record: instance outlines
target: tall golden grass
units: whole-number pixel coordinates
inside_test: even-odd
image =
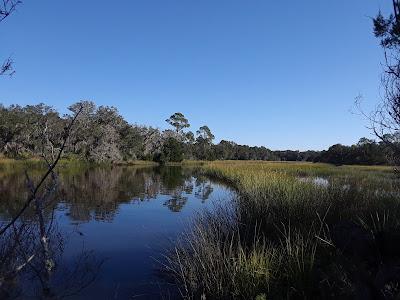
[[[237,191],[237,197],[215,210],[199,214],[193,221],[193,226],[183,235],[173,251],[167,257],[167,268],[178,284],[184,297],[188,298],[227,299],[322,299],[352,298],[361,296],[360,288],[384,295],[390,285],[390,293],[399,293],[399,287],[391,281],[380,285],[372,283],[383,272],[379,266],[387,259],[393,259],[390,249],[382,250],[383,241],[387,244],[394,235],[400,232],[400,196],[399,182],[390,167],[350,166],[338,167],[326,164],[262,162],[239,162],[226,161],[206,163],[201,170],[204,174],[225,181]]]

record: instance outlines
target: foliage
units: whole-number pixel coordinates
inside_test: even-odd
[[[183,129],[190,127],[190,125],[188,121],[182,113],[178,112],[170,116],[170,118],[165,121],[175,128],[175,130],[177,133],[181,133]]]
[[[383,142],[377,144],[375,141],[363,138],[355,145],[349,146],[345,146],[340,144],[332,145],[327,151],[323,151],[320,155],[314,158],[314,161],[317,161],[335,164],[337,165],[350,164],[373,165],[390,164],[393,153],[392,148]]]
[[[400,206],[398,201],[399,189],[398,180],[389,167],[336,167],[328,164],[261,162],[239,162],[227,161],[207,163],[201,170],[208,175],[230,183],[238,192],[238,198],[232,199],[231,206],[222,207],[214,212],[202,212],[193,222],[193,227],[181,239],[168,256],[167,268],[178,283],[184,296],[189,298],[224,299],[317,299],[393,299],[399,295],[400,277],[391,275],[392,271],[400,267],[400,259],[396,252],[400,244]]]
[[[163,145],[162,150],[160,154],[155,160],[163,164],[167,162],[181,162],[183,159],[183,147],[182,142],[179,141],[171,137],[166,140],[166,141]]]
[[[66,157],[75,157],[83,160],[99,162],[110,161],[116,161],[145,158],[147,148],[154,152],[159,145],[153,146],[151,136],[159,131],[150,128],[131,125],[122,118],[115,107],[102,106],[98,107],[91,101],[82,101],[68,107],[74,114],[82,104],[83,109],[70,135],[65,153]],[[44,153],[52,155],[60,148],[64,128],[72,116],[67,115],[62,117],[52,108],[43,104],[29,105],[24,107],[13,105],[8,107],[0,106],[0,152],[11,158],[40,156]]]
[[[384,69],[381,80],[382,90],[382,99],[375,110],[367,117],[371,123],[371,127],[375,135],[383,142],[392,148],[392,159],[395,165],[400,165],[400,148],[398,143],[392,143],[388,137],[397,136],[400,132],[400,43],[400,4],[398,0],[393,0],[393,13],[386,17],[379,12],[377,16],[373,19],[374,34],[380,41],[384,54],[385,61],[384,65]]]
[[[393,146],[400,147],[398,135],[385,134],[385,141],[391,142],[377,142],[362,137],[356,145],[346,146],[337,144],[324,151],[273,151],[265,147],[242,145],[229,141],[222,140],[217,144],[213,144],[215,137],[210,128],[205,125],[200,127],[196,132],[196,138],[192,131],[183,131],[189,127],[189,123],[182,113],[176,113],[169,118],[175,129],[162,131],[156,128],[130,124],[123,118],[115,107],[102,106],[98,107],[91,101],[81,101],[70,106],[69,110],[74,113],[83,105],[83,111],[77,120],[69,138],[64,157],[83,160],[91,162],[111,162],[118,163],[139,160],[152,160],[165,163],[172,162],[179,162],[184,159],[191,160],[252,160],[275,161],[302,161],[323,162],[335,164],[365,164],[372,165],[395,164]],[[64,128],[72,116],[61,116],[51,107],[41,103],[37,105],[28,105],[24,107],[13,105],[7,107],[0,105],[0,154],[13,158],[23,158],[36,157],[45,153],[52,157],[61,146]]]

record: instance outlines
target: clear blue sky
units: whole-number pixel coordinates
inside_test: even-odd
[[[12,54],[17,72],[12,78],[0,78],[0,102],[6,105],[45,102],[64,112],[69,105],[81,99],[90,99],[101,105],[114,105],[129,122],[166,128],[165,118],[178,110],[187,116],[194,130],[206,123],[216,135],[217,141],[224,139],[252,145],[264,145],[272,149],[323,149],[335,143],[351,144],[370,133],[365,127],[365,121],[349,112],[357,95],[363,93],[367,110],[378,102],[382,52],[372,33],[371,17],[380,9],[386,12],[390,11],[390,0],[323,0],[292,1],[264,0],[245,1],[229,0],[153,0],[83,1],[25,0],[16,13],[0,25],[1,46],[0,59]]]

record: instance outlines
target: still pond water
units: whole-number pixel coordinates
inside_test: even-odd
[[[191,217],[203,209],[213,209],[214,205],[232,198],[232,191],[227,187],[202,176],[196,175],[195,169],[176,167],[139,168],[135,167],[114,167],[110,168],[90,168],[76,171],[65,169],[60,171],[57,190],[53,201],[55,210],[46,209],[46,220],[50,220],[54,212],[54,220],[52,241],[59,244],[53,249],[58,249],[56,266],[51,273],[49,284],[53,293],[73,299],[141,299],[176,298],[176,289],[164,279],[160,270],[164,255],[177,238],[189,225]],[[17,211],[27,196],[26,180],[22,169],[20,170],[0,170],[0,221],[4,222]],[[32,284],[35,280],[34,275],[30,274],[13,283],[13,287],[18,286],[20,299],[36,298],[39,284]],[[28,215],[24,217],[28,223],[35,218]]]

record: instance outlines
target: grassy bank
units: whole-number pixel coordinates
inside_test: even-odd
[[[129,160],[125,161],[97,163],[73,158],[64,158],[59,161],[59,166],[78,165],[107,165],[130,166],[158,166],[161,164],[153,161],[143,160]],[[39,164],[43,164],[43,158],[12,159],[0,156],[0,166],[20,165]],[[181,162],[169,162],[164,165],[171,166],[202,166],[208,162],[196,160],[184,160]]]
[[[169,162],[164,165],[169,166],[175,166],[196,167],[203,166],[208,163],[206,162],[208,161],[194,160],[184,160],[181,162]]]
[[[214,211],[200,214],[194,221],[193,228],[184,235],[174,250],[168,256],[168,269],[179,284],[183,295],[189,298],[204,295],[208,298],[267,299],[322,299],[352,298],[369,299],[393,299],[399,295],[400,213],[399,182],[389,167],[344,166],[340,167],[324,164],[253,162],[225,162],[206,163],[202,168],[203,173],[228,183],[238,191],[238,197],[229,204]]]

